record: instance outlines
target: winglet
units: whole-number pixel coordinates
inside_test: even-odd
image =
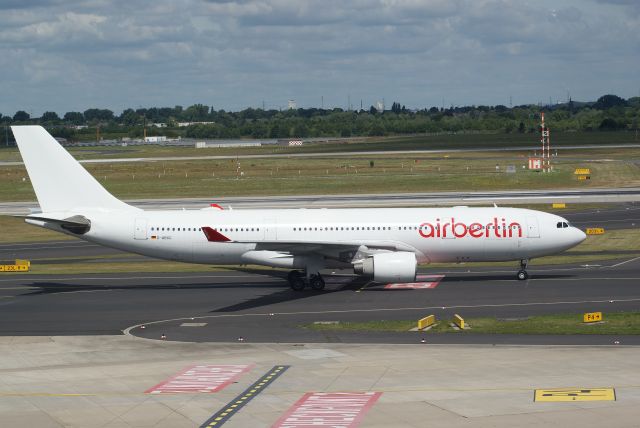
[[[202,228],[202,232],[203,231],[206,237],[209,242],[230,242],[231,240],[216,230],[206,226]]]

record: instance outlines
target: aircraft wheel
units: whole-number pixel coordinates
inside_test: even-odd
[[[316,291],[320,291],[324,289],[325,287],[325,282],[321,275],[317,274],[319,275],[313,275],[310,280],[310,285],[312,289]]]
[[[288,275],[288,281],[292,290],[297,291],[301,291],[305,289],[306,284],[301,272],[300,272],[296,270],[292,270]]]
[[[517,279],[521,281],[527,280],[529,276],[527,272],[524,270],[519,270],[517,274]]]

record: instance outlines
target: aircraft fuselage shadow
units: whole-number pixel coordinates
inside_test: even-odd
[[[144,284],[118,285],[72,284],[57,282],[35,282],[29,285],[35,289],[22,294],[22,296],[59,293],[85,291],[108,290],[168,290],[183,289],[187,290],[210,289],[224,289],[239,288],[280,289],[288,287],[285,283],[245,282],[241,284],[235,283],[227,283],[205,284],[200,283],[168,284]]]

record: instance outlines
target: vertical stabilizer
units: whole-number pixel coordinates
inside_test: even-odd
[[[132,207],[119,200],[112,195],[90,174],[41,126],[11,126],[12,130],[39,203],[41,208],[44,212],[67,211],[80,208],[131,209]]]

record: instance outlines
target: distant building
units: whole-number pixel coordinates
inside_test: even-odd
[[[163,128],[167,127],[167,124],[165,123],[151,123],[151,126],[159,128]]]
[[[382,101],[378,101],[376,104],[376,110],[379,112],[383,112],[384,110],[384,102]]]
[[[296,140],[282,139],[277,141],[278,145],[285,146],[302,146],[304,142],[301,140],[298,139]]]
[[[288,100],[288,109],[290,110],[297,109],[297,104],[295,100]]]
[[[178,122],[178,127],[187,127],[193,125],[202,125],[215,124],[215,122],[211,121],[196,121],[194,122]]]
[[[166,136],[147,136],[149,137],[145,137],[144,141],[147,143],[155,143],[168,141]]]

